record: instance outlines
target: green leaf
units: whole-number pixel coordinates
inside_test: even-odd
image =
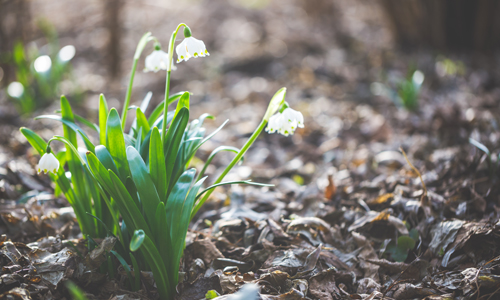
[[[90,198],[86,189],[86,184],[85,180],[83,176],[83,170],[82,166],[78,163],[79,158],[76,154],[72,152],[68,144],[66,144],[67,153],[67,160],[68,166],[72,176],[72,180],[73,186],[77,195],[82,202],[87,211],[91,211],[91,203]],[[69,122],[74,123],[74,118],[72,110],[69,102],[65,96],[61,96],[61,109],[62,119]],[[72,145],[77,145],[76,131],[69,126],[65,124],[67,122],[63,122],[63,126],[64,136]],[[94,151],[93,148],[88,150]]]
[[[112,253],[118,260],[121,264],[122,266],[125,270],[130,283],[130,286],[133,287],[135,282],[132,276],[130,267],[123,257],[120,254],[113,250],[111,250],[110,253]]]
[[[132,109],[136,109],[134,110],[140,109],[142,113],[146,111],[150,101],[152,97],[152,93],[151,91],[147,93],[145,97],[141,103],[140,107],[134,106],[136,105],[129,106],[128,110]],[[134,130],[135,130],[138,128],[137,123],[137,117],[136,117],[133,122],[129,132],[129,134],[133,134]],[[150,127],[149,123],[148,122],[148,127]]]
[[[134,256],[133,253],[130,252],[130,256],[132,263],[134,272],[134,276],[135,280],[133,287],[133,291],[138,291],[140,288],[140,283],[141,277],[140,269],[138,265],[137,261]]]
[[[60,166],[57,176],[57,182],[63,192],[67,196],[68,201],[74,210],[83,233],[89,235],[96,236],[97,234],[94,220],[86,215],[87,212],[93,213],[91,199],[85,198],[82,200],[77,194],[73,192],[75,185],[77,185],[75,176],[71,172],[71,179],[73,184],[72,188],[62,167]],[[70,141],[64,137],[58,136],[54,136],[49,142],[56,140],[64,143],[66,147],[66,151],[71,153],[73,168],[80,168],[78,174],[83,178],[86,166],[86,161],[80,154]],[[85,182],[80,184],[80,188],[86,188]],[[89,182],[89,186],[93,183]]]
[[[469,138],[469,143],[473,145],[488,155],[489,158],[491,154],[488,148],[483,144],[471,138]]]
[[[188,123],[189,115],[189,111],[186,107],[182,107],[177,115],[173,120],[171,125],[166,135],[164,143],[165,158],[166,170],[166,186],[169,187],[172,179],[175,183],[176,178],[172,178],[172,172],[174,168],[177,155],[184,133],[186,127]],[[167,198],[169,193],[169,190],[167,190]]]
[[[185,238],[192,208],[192,203],[194,203],[194,196],[192,202],[185,200],[188,194],[196,172],[196,169],[191,169],[184,172],[179,178],[177,182],[174,186],[172,192],[168,198],[166,206],[167,220],[169,224],[171,244],[169,248],[169,253],[170,261],[167,269],[169,274],[174,277],[174,282],[176,285],[178,278],[178,267],[182,253]]]
[[[253,182],[250,180],[245,180],[241,181],[231,181],[214,184],[208,187],[198,194],[196,198],[198,199],[200,197],[206,192],[216,187],[225,185],[240,184],[244,184],[256,186],[265,187],[272,187],[275,185],[271,184],[265,184],[261,183]]]
[[[203,176],[207,168],[208,167],[215,156],[216,154],[222,151],[228,151],[232,152],[237,153],[241,150],[237,148],[230,146],[219,146],[219,147],[213,150],[207,159],[205,163],[203,168],[199,174],[197,180],[200,180]]]
[[[106,129],[107,123],[108,109],[108,105],[105,96],[102,94],[100,94],[99,101],[99,130],[100,144],[102,145],[106,145]]]
[[[155,234],[155,238],[156,244],[164,262],[165,266],[168,270],[172,258],[168,255],[172,252],[169,250],[171,247],[171,242],[170,235],[168,231],[169,229],[169,225],[167,221],[167,215],[166,217],[165,207],[164,203],[160,202],[156,210],[155,216],[155,220],[157,228],[157,232]]]
[[[165,201],[167,187],[166,186],[166,170],[164,152],[160,133],[157,127],[153,127],[151,134],[149,152],[149,172],[158,192],[158,194],[160,197],[160,201]]]
[[[148,236],[152,236],[151,231],[140,211],[136,204],[124,185],[118,177],[111,171],[109,171],[110,178],[114,185],[114,195],[113,197],[118,205],[121,213],[126,223],[128,231],[132,233],[136,230],[141,229],[145,231]]]
[[[415,240],[408,236],[400,236],[397,241],[397,245],[394,241],[394,240],[389,243],[387,247],[385,252],[390,254],[393,259],[398,262],[402,262],[405,261],[408,255],[408,250],[410,250],[414,248],[415,244]]]
[[[116,174],[118,174],[118,170],[112,157],[110,153],[106,147],[102,145],[100,145],[95,148],[95,154],[98,159],[102,163],[106,170],[111,170]]]
[[[214,299],[220,296],[218,292],[215,290],[210,290],[206,293],[205,298],[208,300]]]
[[[248,180],[244,181],[235,181],[223,182],[215,184],[212,185],[205,189],[196,196],[196,200],[200,197],[205,193],[218,186],[236,184],[245,184],[264,187],[271,187],[275,185],[271,184],[265,184],[253,182],[251,180]],[[194,217],[203,204],[203,198],[202,200],[198,202],[192,211],[191,215],[191,219]]]
[[[113,184],[109,175],[109,171],[108,170],[103,164],[96,156],[96,155],[90,152],[89,151],[86,155],[87,157],[88,165],[92,173],[96,178],[101,185],[109,192],[113,191]],[[111,172],[113,172],[112,169]]]
[[[85,294],[77,285],[70,281],[66,281],[66,286],[70,292],[71,296],[72,296],[73,300],[88,300],[88,299],[85,295]]]
[[[83,117],[79,115],[75,114],[74,115],[75,120],[80,122],[86,126],[90,129],[98,133],[99,133],[99,127],[95,124],[89,121]],[[57,113],[61,113],[61,111],[60,109],[55,111]]]
[[[162,115],[164,108],[164,100],[158,104],[153,111],[148,119],[148,124],[149,122],[150,127],[153,127],[156,120]],[[185,92],[178,92],[180,93],[173,94],[169,96],[168,103],[169,104],[179,99]]]
[[[39,154],[39,155],[43,155],[45,152],[47,144],[40,136],[31,130],[25,127],[20,127],[20,132],[25,136],[28,141],[32,146]]]
[[[190,153],[188,155],[188,159],[190,159],[194,156],[196,152],[205,142],[209,140],[222,129],[229,120],[227,120],[213,132],[198,143],[196,145],[193,149],[190,149]]]
[[[142,135],[143,137],[147,135],[147,134],[150,130],[150,126],[144,114],[139,107],[136,110],[137,126],[141,131],[142,129]]]
[[[78,125],[71,121],[60,116],[52,115],[42,115],[37,117],[36,116],[35,120],[44,119],[48,119],[58,121],[71,128],[74,132],[78,133],[84,142],[85,145],[87,149],[93,152],[95,147],[92,143],[88,137],[84,132]]]
[[[158,290],[161,299],[172,299],[174,295],[170,292],[176,291],[169,288],[168,283],[170,283],[169,278],[165,269],[163,261],[157,249],[154,244],[148,236],[148,235],[141,231],[143,230],[138,230],[134,232],[134,236],[139,235],[137,236],[143,235],[144,237],[138,248],[141,252],[146,260],[148,265],[150,266],[153,273]]]
[[[132,174],[132,178],[138,191],[143,209],[147,220],[149,220],[149,225],[154,229],[154,225],[155,215],[156,209],[160,200],[155,186],[146,166],[139,153],[136,149],[132,147],[127,147],[127,156],[131,169],[135,171]]]
[[[109,151],[114,160],[118,170],[120,178],[124,183],[126,177],[130,175],[130,172],[126,155],[126,149],[124,135],[122,129],[119,115],[116,109],[112,108],[109,113],[107,121],[107,129],[106,134],[107,138],[106,143],[106,147]]]
[[[175,117],[179,112],[182,108],[187,108],[189,111],[189,107],[190,93],[188,92],[184,92],[179,99],[179,101],[176,107],[174,118],[175,120]]]

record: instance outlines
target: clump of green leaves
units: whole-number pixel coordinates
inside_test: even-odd
[[[203,124],[206,119],[215,119],[210,114],[204,114],[190,122],[190,92],[185,92],[169,95],[170,65],[167,70],[166,99],[158,105],[148,117],[144,114],[152,97],[147,96],[139,107],[129,105],[131,92],[137,61],[148,41],[155,41],[155,51],[159,51],[157,39],[147,33],[142,38],[135,53],[130,82],[121,118],[116,108],[109,109],[104,95],[100,95],[98,125],[74,114],[68,100],[62,95],[60,115],[44,115],[37,118],[54,120],[62,123],[65,136],[55,136],[47,142],[30,129],[20,128],[23,134],[40,155],[50,151],[50,144],[55,141],[64,143],[65,149],[55,154],[60,163],[58,171],[49,175],[56,185],[56,189],[64,194],[75,211],[82,232],[88,239],[89,248],[95,247],[94,238],[101,238],[112,235],[120,240],[108,255],[108,275],[113,276],[116,262],[120,263],[127,272],[130,288],[136,290],[140,288],[140,271],[152,271],[161,299],[173,299],[179,279],[178,273],[190,221],[206,200],[215,187],[228,184],[249,184],[263,186],[267,185],[245,181],[223,182],[225,175],[238,163],[265,127],[271,117],[281,109],[288,106],[284,101],[286,89],[280,89],[273,97],[262,121],[246,143],[241,149],[223,146],[214,150],[199,173],[189,166],[198,149],[218,132],[227,122],[207,136]],[[206,179],[203,173],[215,155],[222,151],[236,152],[236,156],[212,185],[201,189]],[[135,119],[129,131],[125,132],[125,119],[129,110],[135,111]],[[99,135],[99,144],[95,145],[79,124],[84,126]],[[192,57],[200,56],[204,44],[197,39]],[[168,52],[172,54],[176,34],[184,24],[180,24],[172,36]],[[191,55],[189,47],[181,48],[183,55]],[[168,110],[169,104],[178,101],[174,110]],[[192,38],[189,29],[184,31],[186,38]],[[85,147],[78,148],[78,137]]]
[[[372,93],[377,96],[384,96],[390,98],[398,107],[402,107],[409,111],[413,111],[417,109],[419,105],[419,97],[422,85],[425,78],[423,72],[413,67],[411,67],[405,77],[398,77],[392,80],[388,83],[373,82],[370,87]]]
[[[416,243],[419,239],[419,235],[417,229],[412,229],[407,237],[406,235],[400,236],[395,240],[391,240],[387,245],[384,252],[387,256],[388,255],[394,260],[398,262],[404,262],[408,256],[408,251],[414,249]]]
[[[424,78],[424,74],[418,70],[413,70],[408,72],[407,76],[398,83],[397,88],[397,99],[404,108],[410,111],[416,110],[419,105],[418,101],[419,99],[419,95]]]
[[[62,81],[71,79],[72,71],[70,60],[74,57],[75,51],[74,46],[70,45],[61,48],[58,39],[56,31],[48,21],[40,21],[39,25],[47,41],[47,45],[39,49],[34,43],[27,47],[20,42],[15,43],[12,52],[7,61],[14,66],[17,81],[11,82],[7,87],[7,94],[15,103],[20,113],[24,114],[29,113],[38,108],[47,106],[61,93],[60,85]],[[76,98],[80,96],[80,90],[76,87],[72,91],[72,96]]]

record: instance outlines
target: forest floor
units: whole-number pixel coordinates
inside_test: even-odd
[[[275,5],[260,13],[233,6],[222,12],[215,3],[206,13],[212,17],[239,16],[221,24],[218,31],[200,30],[195,36],[206,41],[211,57],[177,65],[173,83],[173,91],[188,90],[193,91],[192,117],[208,112],[218,117],[215,121],[207,121],[208,133],[228,118],[231,122],[200,150],[199,161],[204,161],[212,150],[223,144],[241,147],[257,125],[272,94],[282,86],[288,86],[287,101],[305,115],[305,126],[290,137],[263,134],[227,179],[247,179],[276,185],[271,188],[237,186],[217,189],[191,225],[180,270],[182,281],[179,285],[177,299],[204,299],[208,290],[215,290],[221,295],[231,295],[247,282],[260,285],[262,299],[500,299],[500,157],[499,73],[489,64],[494,58],[444,57],[430,51],[403,52],[383,46],[385,34],[382,26],[360,7],[356,12],[366,17],[361,29],[352,26],[348,10],[341,20],[333,21],[317,9],[298,6],[282,11]],[[81,264],[89,263],[83,240],[72,211],[64,197],[55,197],[53,185],[46,175],[38,175],[33,171],[38,159],[18,129],[22,126],[30,127],[47,139],[62,131],[58,124],[21,118],[7,102],[0,109],[0,201],[1,266],[0,299],[62,299],[69,297],[63,282],[69,279],[80,285],[91,299],[156,299],[157,295],[148,272],[143,273],[143,288],[138,292],[128,292],[126,275],[122,268],[112,280],[103,275],[89,277],[79,272]],[[412,66],[421,70],[425,77],[415,111],[409,111],[398,105],[396,97],[397,82],[404,78]],[[161,100],[164,78],[158,74],[138,75],[134,96],[139,100],[151,89],[156,102]],[[216,158],[208,171],[211,180],[222,171],[232,157],[225,154]],[[89,91],[85,100],[95,104],[75,104],[82,115],[95,116],[96,93]],[[111,87],[110,94],[123,99],[124,89]],[[490,155],[470,142],[471,138],[489,149]],[[280,20],[296,19],[293,25],[280,25]],[[56,104],[32,116],[58,109]],[[70,249],[71,242],[81,251],[80,256]],[[342,32],[328,30],[334,26],[341,26]],[[230,36],[236,29],[246,34]],[[144,83],[154,75],[154,84]],[[237,296],[220,299],[246,299]]]

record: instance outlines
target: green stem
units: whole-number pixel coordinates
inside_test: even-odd
[[[138,61],[147,43],[151,40],[157,38],[152,37],[150,32],[146,32],[141,38],[138,44],[134,55],[134,59],[131,72],[129,83],[126,96],[125,101],[122,112],[121,121],[122,130],[126,129],[125,128],[127,114],[129,105],[130,105],[130,101],[133,83],[137,66]]]
[[[268,121],[263,119],[259,125],[259,126],[254,132],[249,139],[230,163],[225,169],[222,173],[213,184],[219,184],[229,172],[241,159],[245,154],[250,147],[255,141],[265,127]],[[204,203],[209,197],[214,190],[212,189],[206,193],[202,199],[198,202],[193,210],[191,216],[191,220]]]
[[[163,141],[165,140],[166,130],[167,125],[166,122],[166,118],[168,106],[168,102],[170,86],[170,82],[171,72],[173,60],[173,54],[176,37],[180,28],[183,26],[188,27],[186,24],[182,23],[181,22],[173,32],[170,39],[169,43],[168,54],[168,65],[166,77],[165,93],[164,110],[164,118],[162,124],[161,140]]]
[[[136,70],[137,65],[138,61],[138,58],[135,58],[133,62],[129,83],[128,87],[125,102],[122,111],[122,115],[121,120],[122,130],[126,129],[125,128],[127,114],[131,96],[132,88]]]
[[[168,101],[169,96],[170,82],[171,72],[172,71],[168,70],[166,76],[165,94],[164,109],[164,116],[162,124],[162,128],[161,137],[162,143],[165,139],[167,122],[167,120],[166,115],[167,117]]]

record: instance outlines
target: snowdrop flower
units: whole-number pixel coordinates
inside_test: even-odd
[[[42,156],[37,167],[37,173],[39,174],[43,171],[44,173],[51,172],[56,173],[59,167],[59,162],[55,156],[49,150]]]
[[[166,70],[168,67],[168,53],[162,51],[159,47],[155,47],[155,49],[151,54],[146,57],[145,62],[145,67],[144,72],[154,71],[155,73],[159,71],[160,70]],[[175,70],[176,68],[173,64],[171,69]]]
[[[201,57],[210,56],[203,41],[197,39],[191,36],[191,32],[188,28],[184,28],[184,34],[185,38],[176,48],[176,52],[178,57],[177,59],[177,63],[183,61],[188,61],[192,57]]]
[[[277,132],[283,135],[287,136],[294,133],[294,132],[297,127],[304,128],[304,121],[302,113],[299,112],[290,108],[286,108],[282,113],[278,113],[270,117],[268,125],[266,129],[267,133],[272,133]]]

